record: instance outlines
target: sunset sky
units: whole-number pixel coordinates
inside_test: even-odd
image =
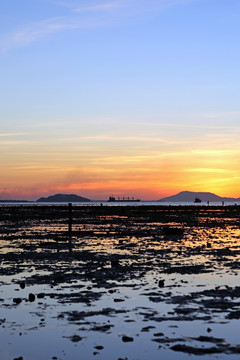
[[[138,197],[144,200],[156,200],[184,190],[195,191],[209,191],[222,196],[240,197],[240,0],[1,0],[0,5],[0,188],[0,199],[33,199],[58,193],[73,193],[92,199],[107,199],[109,195]]]

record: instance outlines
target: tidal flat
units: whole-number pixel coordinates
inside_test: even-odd
[[[121,360],[230,359],[239,359],[240,349],[239,320],[240,316],[240,283],[239,279],[240,259],[240,206],[123,206],[73,205],[71,230],[69,226],[69,209],[67,205],[0,205],[0,264],[0,360],[73,360],[86,359]]]

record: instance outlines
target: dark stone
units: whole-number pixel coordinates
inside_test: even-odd
[[[146,326],[148,327],[143,327],[141,330],[141,332],[149,332],[150,330],[155,328],[155,326]]]
[[[111,260],[111,267],[117,267],[119,264],[119,259],[115,259]]]
[[[190,354],[199,355],[213,354],[222,353],[223,351],[219,348],[215,347],[207,348],[201,348],[192,346],[188,346],[184,344],[177,344],[173,346],[170,348],[174,351],[177,351],[186,353]]]
[[[230,312],[227,316],[228,319],[240,319],[240,311],[238,310]]]
[[[74,342],[78,342],[82,340],[82,337],[81,337],[77,335],[73,335],[71,338],[71,341]]]
[[[166,280],[159,280],[158,285],[160,288],[164,287],[164,281]]]
[[[30,293],[28,297],[28,299],[30,302],[34,302],[35,300],[35,295],[31,293]]]
[[[44,298],[45,297],[45,293],[39,293],[37,296],[38,299]]]
[[[155,333],[152,335],[157,336],[164,336],[164,333],[160,332],[159,333]]]
[[[111,325],[105,324],[107,325],[104,325],[100,326],[102,325],[97,325],[91,328],[92,331],[107,332],[115,325],[113,325],[109,324]]]
[[[20,288],[23,289],[25,288],[25,283],[23,282],[20,283]]]
[[[95,349],[100,350],[104,349],[105,348],[101,345],[97,345],[96,347],[95,345]]]
[[[132,342],[135,340],[131,337],[125,336],[122,336],[122,341],[125,342]]]
[[[13,302],[17,304],[17,305],[21,303],[22,301],[22,299],[20,298],[13,298]]]

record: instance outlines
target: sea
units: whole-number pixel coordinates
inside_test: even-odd
[[[229,206],[235,206],[240,205],[240,201],[230,202],[224,202],[220,201],[216,202],[203,202],[199,203],[189,202],[172,202],[152,201],[126,202],[121,202],[116,201],[112,202],[104,201],[98,200],[100,201],[82,202],[74,202],[72,206],[222,206],[220,205]],[[38,206],[55,206],[59,205],[60,206],[67,205],[69,202],[32,202],[4,201],[0,201],[0,206],[27,206],[31,205]]]

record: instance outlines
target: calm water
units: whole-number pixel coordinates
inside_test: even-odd
[[[208,206],[206,205],[217,206],[222,205],[222,202],[210,202],[208,205],[207,202],[203,202],[200,204],[196,204],[192,202],[171,202],[151,201],[129,202],[121,202],[115,201],[117,202],[99,201],[93,201],[89,202],[74,202],[73,205],[77,205],[96,206],[101,206],[101,204],[105,206],[180,206]],[[44,203],[28,202],[14,202],[8,201],[10,202],[5,202],[1,203],[0,201],[0,206],[5,205],[37,205],[35,206],[44,205],[65,205],[68,203],[64,202],[49,202]],[[240,201],[235,201],[237,202],[224,202],[224,206],[229,206],[240,205]]]

